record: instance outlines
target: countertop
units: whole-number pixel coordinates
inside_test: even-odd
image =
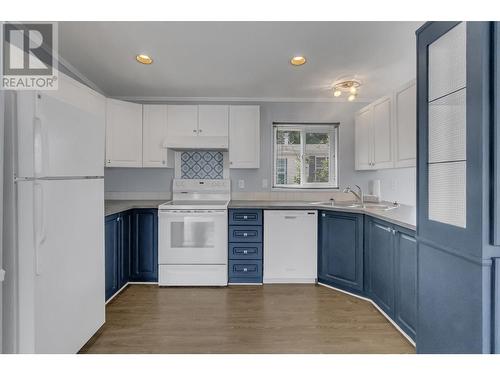
[[[229,208],[250,208],[273,209],[306,209],[325,210],[356,213],[366,214],[389,222],[411,230],[416,230],[416,207],[405,205],[400,205],[399,207],[386,211],[377,209],[369,208],[333,207],[314,204],[311,202],[289,201],[266,201],[244,200],[232,200],[229,204]]]
[[[158,208],[159,205],[166,202],[166,200],[105,200],[105,214],[106,216],[114,214],[132,209],[139,208]]]
[[[229,208],[249,208],[272,209],[306,209],[325,210],[366,214],[411,230],[416,230],[416,207],[405,205],[401,205],[397,208],[386,211],[367,208],[353,208],[324,206],[304,201],[269,201],[247,200],[231,200],[229,204]],[[136,208],[156,208],[166,200],[105,200],[105,216],[110,215]]]

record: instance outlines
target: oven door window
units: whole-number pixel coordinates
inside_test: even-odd
[[[200,218],[184,218],[177,221],[172,221],[170,224],[171,228],[171,248],[214,248],[215,234],[214,221]]]

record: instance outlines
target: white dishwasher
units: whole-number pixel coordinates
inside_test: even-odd
[[[264,250],[263,283],[315,283],[317,279],[317,211],[313,210],[264,210]]]

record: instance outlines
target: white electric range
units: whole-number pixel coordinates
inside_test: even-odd
[[[230,180],[205,180],[173,179],[173,200],[159,206],[159,286],[220,286],[227,285],[227,265],[228,261],[227,248],[227,209],[230,198]]]

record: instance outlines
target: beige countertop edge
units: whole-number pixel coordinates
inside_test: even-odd
[[[366,214],[371,216],[414,231],[416,230],[416,211],[415,207],[403,205],[393,210],[385,211],[371,209],[331,207],[314,204],[310,202],[284,201],[263,201],[241,200],[232,200],[229,204],[229,208],[247,208],[270,209],[307,209],[331,211],[345,212]],[[106,216],[137,208],[156,208],[166,200],[105,200],[105,214]]]

